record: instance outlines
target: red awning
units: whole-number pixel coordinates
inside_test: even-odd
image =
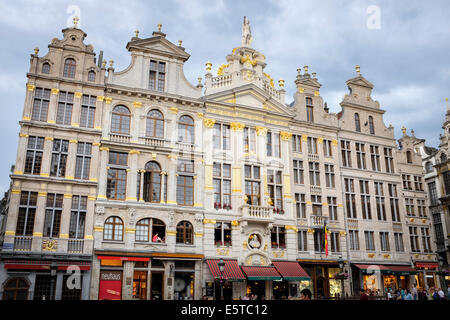
[[[418,271],[409,266],[385,266],[390,273],[405,275],[412,274],[416,274],[417,272]]]
[[[148,257],[137,257],[119,256],[98,256],[98,259],[101,260],[111,260],[130,261],[150,261],[150,258]]]
[[[376,270],[376,268],[379,268],[381,272],[381,270],[387,270],[386,266],[382,265],[377,265],[359,264],[355,264],[356,267],[361,270],[366,271],[370,268],[372,270]]]
[[[242,269],[247,276],[248,280],[282,280],[282,278],[275,268],[270,266],[243,266]]]
[[[221,260],[215,259],[206,260],[206,261],[215,279],[216,278],[222,278],[222,277],[227,280],[245,280],[245,277],[238,265],[237,260],[223,260],[225,264],[224,269],[223,275],[221,275],[221,273],[219,269],[218,262]]]
[[[280,262],[282,261],[272,261],[273,264],[277,270],[282,276],[284,280],[303,280],[310,279],[310,277],[305,271],[299,264],[298,262],[286,261]]]
[[[415,266],[416,268],[420,268],[437,269],[438,267],[438,263],[428,262],[415,262]]]
[[[26,261],[22,260],[5,260],[4,268],[7,269],[35,270],[51,270],[51,262],[49,261],[27,260]],[[75,266],[82,270],[90,270],[91,266],[90,262],[65,261],[64,261],[58,261],[57,264],[57,270],[67,270],[69,266]]]

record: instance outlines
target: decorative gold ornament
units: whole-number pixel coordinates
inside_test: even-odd
[[[215,119],[205,118],[204,117],[203,122],[205,127],[208,128],[213,128],[215,123]]]
[[[58,245],[57,240],[43,240],[42,245],[42,249],[45,251],[56,251]]]
[[[258,136],[265,136],[267,134],[268,128],[260,126],[256,126],[255,129],[256,132]]]
[[[228,67],[229,67],[229,64],[222,64],[218,69],[217,74],[218,76],[222,76],[223,74],[223,70]]]
[[[245,126],[244,124],[237,122],[232,122],[230,125],[230,126],[233,132],[234,131],[243,131],[243,129]]]
[[[280,78],[278,82],[280,89],[283,89],[285,84],[285,80],[281,79]]]
[[[210,73],[211,72],[212,64],[210,61],[207,61],[206,65],[205,63],[207,73]]]
[[[292,136],[292,133],[283,131],[281,131],[280,134],[281,139],[284,141],[289,141]]]
[[[157,23],[158,32],[161,32],[162,28],[162,24],[160,22],[158,25]]]
[[[34,50],[35,55],[37,56],[39,52],[39,48],[37,47],[35,47]]]
[[[74,28],[77,28],[79,20],[80,20],[78,16],[75,16],[73,19],[73,24]]]
[[[360,74],[360,66],[358,65],[356,65],[355,69],[357,74]]]

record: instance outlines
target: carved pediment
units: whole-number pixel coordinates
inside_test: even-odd
[[[353,85],[365,87],[372,89],[374,88],[374,85],[369,81],[362,76],[360,75],[356,77],[348,80],[347,80],[346,84],[348,85],[352,84]]]
[[[162,36],[155,36],[150,38],[144,39],[137,39],[135,38],[127,44],[126,48],[130,51],[141,51],[167,56],[179,58],[185,61],[191,56],[184,51],[183,47],[179,47],[169,41]]]

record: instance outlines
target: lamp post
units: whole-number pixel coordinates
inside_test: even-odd
[[[218,263],[219,270],[221,274],[220,281],[219,279],[221,290],[221,299],[223,299],[223,275],[225,264],[224,260],[221,258]]]
[[[51,277],[50,300],[55,300],[54,295],[55,279],[57,272],[57,264],[54,260],[51,264],[50,269],[51,273]]]
[[[445,260],[442,256],[438,254],[438,271],[440,286],[444,292],[445,289],[445,279],[443,269],[444,264]]]
[[[344,299],[345,295],[344,278],[343,272],[344,266],[344,261],[341,256],[340,256],[337,261],[339,265],[340,270],[342,275],[341,276],[342,295],[342,299]]]

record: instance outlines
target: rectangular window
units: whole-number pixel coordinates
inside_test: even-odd
[[[430,204],[433,206],[438,204],[439,203],[438,199],[438,195],[437,191],[436,184],[435,182],[430,182],[429,184],[428,182],[428,187],[430,200]]]
[[[244,130],[244,152],[256,152],[256,133],[255,129],[245,127]]]
[[[311,154],[318,154],[317,143],[317,138],[309,137],[308,136],[307,141],[308,153]]]
[[[311,195],[312,209],[312,214],[315,215],[322,216],[322,197],[318,195]]]
[[[418,215],[420,217],[427,217],[426,210],[425,200],[421,199],[417,199],[417,203]]]
[[[83,95],[82,98],[81,112],[80,121],[80,127],[91,128],[95,127],[94,126],[95,112],[96,96],[87,95]]]
[[[324,230],[320,229],[316,229],[314,233],[314,249],[316,253],[322,253],[325,251]]]
[[[376,202],[377,212],[377,216],[378,220],[385,221],[386,221],[386,217],[385,202],[383,187],[383,183],[377,182],[374,183],[375,187]]]
[[[331,252],[337,253],[335,252],[340,252],[339,234],[339,232],[331,232],[330,235],[330,244]]]
[[[89,179],[89,175],[91,159],[92,145],[91,143],[79,142],[78,141],[77,148],[76,162],[75,173],[75,178],[78,179],[82,179],[86,180]]]
[[[273,133],[269,130],[267,133],[267,156],[271,156],[279,158],[281,154],[280,143],[280,134],[278,133]]]
[[[359,231],[357,230],[349,230],[350,248],[350,250],[360,250],[359,247]]]
[[[127,171],[126,170],[128,155],[127,153],[113,152],[112,150],[109,154],[109,165],[107,183],[107,195],[108,199],[119,200],[125,200],[126,194]]]
[[[388,173],[394,173],[394,161],[392,153],[392,148],[388,148],[384,147],[385,166],[387,174]]]
[[[364,232],[365,236],[366,250],[369,251],[375,251],[374,238],[374,232],[372,231],[366,231]]]
[[[421,227],[422,240],[423,252],[428,253],[432,252],[431,251],[431,239],[430,235],[429,228],[425,227]]]
[[[57,124],[70,125],[71,123],[72,116],[73,104],[74,93],[70,92],[60,91],[59,94],[58,106],[57,110],[56,121]]]
[[[20,195],[19,210],[16,227],[16,236],[33,236],[34,223],[37,206],[37,200],[38,194],[37,192],[21,191]]]
[[[31,174],[40,174],[44,145],[44,137],[29,136],[28,140],[26,157],[24,173]]]
[[[69,140],[54,139],[53,142],[52,158],[51,162],[50,175],[57,177],[65,177],[66,166],[68,155]]]
[[[214,124],[213,137],[213,145],[215,149],[224,150],[230,150],[230,126],[225,124],[217,123]]]
[[[414,216],[415,215],[414,208],[414,199],[412,198],[405,198],[405,202],[406,214],[410,216]]]
[[[443,178],[445,190],[445,194],[448,195],[450,194],[450,171],[449,173],[448,171],[443,173]]]
[[[271,200],[273,201],[273,205],[276,213],[284,213],[283,206],[283,202],[282,179],[282,171],[271,170],[267,170],[267,175],[269,195]]]
[[[306,106],[307,117],[307,121],[310,122],[314,122],[314,111],[313,106]]]
[[[381,251],[387,252],[385,251],[390,251],[389,240],[389,233],[387,232],[380,232],[380,241]]]
[[[341,143],[341,147],[342,163],[344,167],[352,167],[351,160],[351,156],[350,141],[346,141],[342,140]]]
[[[231,239],[232,231],[231,224],[227,222],[218,222],[215,224],[214,243],[217,246],[231,246],[232,244]]]
[[[294,134],[293,136],[292,134],[292,151],[295,152],[301,153],[302,151],[302,137],[303,136]]]
[[[329,219],[332,221],[336,221],[338,220],[337,211],[337,198],[335,197],[327,197],[328,208],[329,212]]]
[[[216,161],[213,165],[213,175],[214,197],[214,207],[217,209],[222,208],[227,209],[231,209],[231,165],[229,164],[216,163]]]
[[[247,204],[254,205],[260,205],[260,166],[244,165],[245,177],[245,192]]]
[[[344,179],[345,187],[345,195],[346,203],[345,210],[346,208],[347,217],[350,218],[356,219],[357,217],[356,205],[355,196],[354,181],[355,180],[346,178]]]
[[[298,251],[305,252],[307,251],[307,230],[300,230],[297,232],[298,246]]]
[[[325,164],[325,169],[326,187],[329,188],[335,188],[335,180],[334,165],[329,164]]]
[[[320,178],[319,163],[317,162],[309,162],[309,171],[310,185],[319,186],[320,186]]]
[[[39,88],[35,88],[35,92],[33,104],[31,120],[41,121],[47,121],[47,117],[50,99],[51,90],[49,89]]]
[[[69,238],[74,239],[84,239],[85,229],[85,224],[87,209],[87,196],[82,196],[74,195],[72,198],[71,215],[70,219],[69,232]]]
[[[375,171],[381,171],[380,162],[379,148],[378,146],[370,145],[370,152],[371,156],[372,170]]]
[[[396,252],[404,252],[403,235],[402,233],[394,233],[395,247]]]
[[[414,186],[416,191],[424,191],[423,188],[423,184],[422,177],[420,176],[414,176]]]
[[[272,228],[271,235],[271,247],[274,248],[286,248],[286,237],[285,239],[286,232],[284,227],[279,226],[275,226]]]
[[[47,198],[45,215],[44,224],[44,228],[43,237],[50,237],[55,238],[59,237],[62,210],[63,200],[63,194],[48,193]]]
[[[166,67],[164,62],[160,62],[152,60],[150,62],[149,84],[149,89],[158,91],[163,92],[165,87],[165,81]]]
[[[399,203],[397,192],[397,185],[393,184],[388,184],[390,199],[390,204],[392,219],[393,222],[400,222],[400,218]]]
[[[297,193],[295,194],[295,198],[296,210],[297,218],[306,218],[306,207],[305,194],[301,194]]]
[[[402,174],[403,188],[404,189],[408,190],[412,190],[411,176],[410,175]]]
[[[361,143],[356,143],[356,151],[357,161],[357,165],[359,169],[367,169],[366,165],[366,161],[365,156],[366,158],[365,148],[365,144]]]
[[[194,205],[194,160],[188,160],[178,159],[178,165],[177,172],[178,170],[177,183],[177,205],[192,206]]]
[[[411,251],[414,252],[420,252],[419,245],[418,235],[417,231],[417,227],[414,227],[410,226],[409,229],[410,238],[411,246]]]
[[[180,172],[190,173],[194,173],[194,160],[179,159],[178,162],[177,171]]]
[[[324,139],[323,142],[323,148],[324,156],[327,157],[332,157],[332,142],[333,141]]]
[[[294,159],[293,162],[294,179],[294,183],[297,184],[304,184],[304,176],[303,161]]]
[[[360,186],[361,200],[361,207],[362,211],[363,219],[370,220],[372,219],[371,212],[370,196],[369,187],[369,181],[365,180],[360,180],[359,182]]]

